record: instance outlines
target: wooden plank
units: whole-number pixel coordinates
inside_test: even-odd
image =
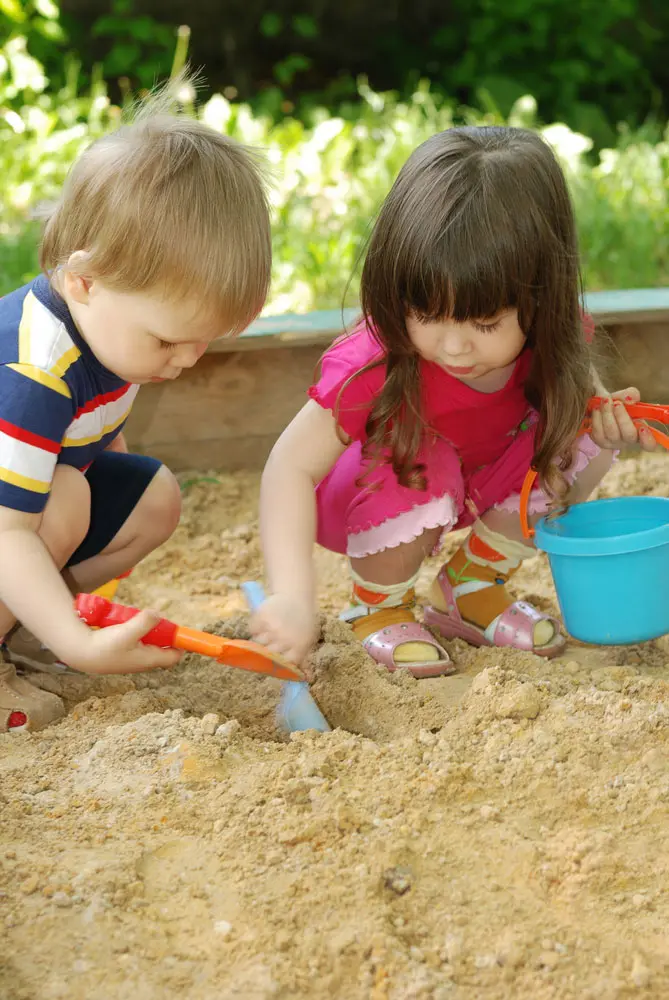
[[[210,353],[231,352],[242,350],[255,350],[268,347],[281,348],[291,346],[297,342],[300,346],[327,345],[347,327],[355,322],[360,313],[356,307],[343,310],[324,310],[301,314],[286,314],[262,317],[249,326],[239,338],[220,338],[212,343],[208,349]]]
[[[136,400],[126,427],[126,435],[130,449],[159,458],[176,470],[218,468],[228,469],[261,468],[276,438],[306,401],[306,390],[313,380],[321,353],[321,348],[292,347],[280,352],[270,350],[207,355],[194,368],[184,371],[177,381],[143,386]]]
[[[306,390],[313,380],[324,345],[290,341],[284,342],[282,351],[261,342],[257,349],[206,354],[194,368],[186,371],[174,382],[143,386],[125,429],[130,447],[138,452],[155,455],[175,470],[194,469],[261,469],[276,439],[306,400]],[[615,388],[637,385],[646,401],[669,402],[669,322],[643,323],[635,321],[607,327],[614,348],[610,363],[603,371],[604,383]]]
[[[617,290],[587,293],[585,297],[585,306],[597,323],[606,326],[619,323],[630,324],[662,322],[669,323],[669,288],[649,288],[645,289]]]
[[[604,380],[606,385],[620,389],[633,385],[639,388],[642,400],[649,402],[669,403],[669,322],[644,324],[634,323],[625,323],[607,330],[611,337],[614,347],[608,366],[604,370]]]
[[[360,311],[356,307],[342,310],[322,310],[301,314],[286,314],[262,317],[254,322],[238,339],[221,338],[213,342],[208,349],[208,353],[224,353],[271,348],[283,348],[297,344],[301,346],[327,346],[359,317]],[[669,322],[669,288],[644,289],[618,290],[586,293],[584,306],[598,324],[605,325],[620,323],[630,324],[663,321]]]

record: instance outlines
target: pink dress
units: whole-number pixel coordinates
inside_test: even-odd
[[[518,496],[533,455],[537,415],[525,399],[524,386],[531,364],[531,350],[522,351],[505,386],[496,392],[482,393],[458,380],[430,361],[420,360],[423,414],[428,427],[417,459],[424,467],[428,486],[424,491],[400,486],[389,462],[374,467],[362,487],[358,484],[368,467],[362,457],[366,421],[385,380],[385,364],[359,375],[343,388],[349,379],[370,362],[383,356],[383,350],[367,327],[361,326],[348,336],[336,341],[323,357],[320,380],[309,389],[309,397],[336,414],[337,422],[352,442],[317,488],[318,542],[326,548],[357,558],[412,540],[429,528],[449,530],[470,525],[479,514],[494,506],[513,511],[519,509]],[[588,438],[582,438],[568,479],[581,470],[600,449]],[[547,510],[547,498],[537,489],[531,498],[531,512]]]

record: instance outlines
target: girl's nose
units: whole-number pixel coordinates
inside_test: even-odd
[[[467,354],[470,349],[469,339],[465,329],[461,326],[457,324],[449,324],[445,329],[442,340],[442,347],[445,355],[456,358]]]

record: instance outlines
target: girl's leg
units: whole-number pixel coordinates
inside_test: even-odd
[[[419,459],[426,469],[427,489],[422,491],[400,487],[390,466],[381,465],[370,470],[362,463],[360,446],[353,443],[318,489],[319,542],[329,548],[347,553],[350,559],[353,579],[352,605],[343,615],[372,656],[392,669],[402,664],[418,676],[442,674],[453,670],[446,652],[426,629],[415,621],[412,609],[415,602],[414,584],[423,560],[436,546],[442,533],[457,522],[462,501],[463,488],[458,459],[450,445],[437,438]]]
[[[557,621],[514,599],[505,587],[523,560],[535,554],[533,543],[523,538],[519,518],[519,494],[515,492],[502,502],[486,511],[475,524],[470,535],[439,574],[430,591],[431,609],[425,618],[446,635],[458,634],[475,643],[480,635],[478,644],[515,645],[549,656],[558,654],[564,645]],[[584,502],[609,469],[613,459],[611,452],[602,452],[587,438],[579,440],[574,465],[568,476],[572,483],[569,502]],[[531,521],[535,522],[548,510],[548,499],[541,490],[535,490],[531,498],[530,507]]]

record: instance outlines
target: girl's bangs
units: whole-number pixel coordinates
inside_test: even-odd
[[[533,315],[536,292],[537,260],[532,258],[532,252],[512,226],[493,226],[489,214],[485,223],[465,212],[454,222],[443,225],[440,232],[416,234],[416,240],[404,247],[404,252],[396,263],[397,286],[405,313],[410,312],[426,322],[451,319],[457,322],[492,318],[505,309],[517,308],[521,316]]]

